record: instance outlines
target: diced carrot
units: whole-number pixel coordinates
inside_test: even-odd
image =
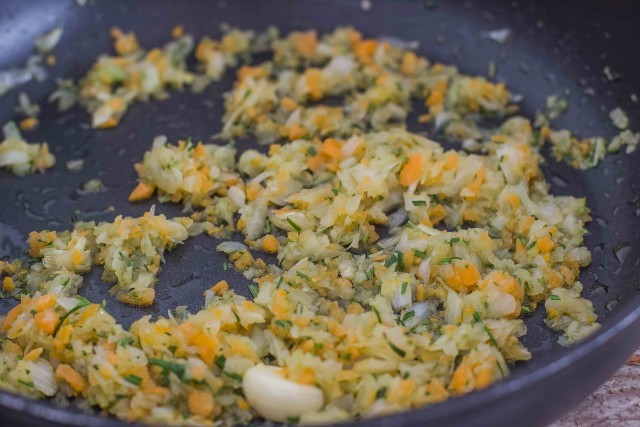
[[[441,204],[439,204],[429,209],[428,216],[429,219],[432,224],[436,224],[438,223],[445,218],[446,218],[447,213],[445,207]]]
[[[280,246],[280,242],[278,240],[275,236],[269,234],[264,237],[263,242],[263,249],[266,251],[270,253],[276,253]]]
[[[308,317],[299,315],[294,318],[293,323],[300,327],[305,327],[309,325],[310,321],[310,320]]]
[[[8,330],[22,312],[23,308],[27,303],[24,299],[20,304],[16,306],[8,312],[3,322],[2,326],[2,330]]]
[[[218,282],[211,288],[215,294],[220,295],[221,295],[229,289],[229,286],[226,280],[222,280]]]
[[[134,33],[129,33],[125,34],[121,32],[113,32],[112,35],[115,39],[114,44],[114,48],[116,52],[120,55],[126,55],[134,52],[139,50],[139,45],[136,37]]]
[[[184,27],[181,25],[176,25],[171,31],[171,36],[175,39],[180,38],[184,33]]]
[[[78,265],[82,263],[84,260],[84,256],[81,250],[74,248],[71,254],[71,260],[74,265]]]
[[[306,159],[306,164],[309,169],[313,172],[314,172],[320,169],[320,167],[324,164],[324,160],[322,156],[308,156]]]
[[[260,184],[256,183],[251,183],[246,186],[245,191],[248,200],[251,201],[255,200],[258,196],[260,192],[261,188]]]
[[[291,98],[285,96],[281,101],[281,106],[284,110],[289,111],[291,111],[298,107],[298,103]]]
[[[342,143],[337,140],[333,138],[328,138],[323,142],[322,147],[320,153],[326,157],[334,161],[340,161],[342,157]]]
[[[61,347],[67,344],[71,338],[71,332],[73,332],[73,325],[64,325],[58,332],[56,336],[56,342],[59,342],[61,345]]]
[[[447,170],[452,170],[456,168],[458,164],[458,155],[454,152],[448,152],[445,160],[444,169]]]
[[[56,301],[56,295],[54,294],[46,294],[41,296],[35,300],[35,306],[36,310],[40,312],[52,307],[55,303]]]
[[[400,66],[400,71],[406,75],[412,75],[416,72],[418,64],[418,58],[415,53],[411,51],[406,51],[403,55]]]
[[[19,124],[21,130],[25,131],[29,131],[34,129],[38,126],[39,122],[37,118],[33,117],[22,119]]]
[[[352,44],[354,44],[358,42],[362,39],[362,36],[360,32],[351,28],[347,28],[347,37],[348,41]]]
[[[210,364],[212,363],[215,357],[216,353],[216,340],[210,335],[203,333],[199,333],[194,339],[194,344],[198,349],[198,353],[199,355],[205,363]]]
[[[279,144],[273,144],[269,146],[269,155],[273,156],[274,155],[280,150],[282,146]]]
[[[86,387],[86,382],[82,375],[74,369],[68,364],[60,364],[56,369],[55,374],[57,378],[65,380],[75,391],[83,391]]]
[[[368,64],[372,62],[373,56],[377,48],[377,40],[368,39],[357,42],[354,46],[354,52],[357,58],[360,62],[364,64]]]
[[[266,76],[266,71],[264,68],[257,66],[252,67],[250,66],[242,66],[238,72],[238,80],[242,81],[250,77],[256,79]]]
[[[42,347],[38,347],[38,348],[33,349],[26,354],[24,355],[23,360],[28,361],[33,361],[37,359],[42,353],[43,352],[43,348]]]
[[[464,393],[473,390],[473,373],[471,367],[465,363],[461,363],[455,371],[449,384],[449,388],[457,393]]]
[[[204,156],[205,158],[207,152],[206,147],[203,143],[198,143],[194,149],[193,152],[193,156],[198,159],[204,159]]]
[[[214,401],[212,395],[208,392],[201,390],[194,389],[189,392],[188,397],[188,405],[189,411],[193,414],[199,415],[203,417],[206,417],[210,415],[214,408]]]
[[[132,192],[129,196],[129,201],[137,201],[144,200],[150,198],[155,190],[155,185],[146,183],[141,181],[137,186]]]
[[[488,367],[482,368],[476,377],[476,388],[478,389],[487,387],[491,382],[491,370]]]
[[[511,193],[511,194],[506,195],[506,199],[513,209],[515,210],[519,208],[521,204],[521,201],[520,197],[516,194]]]
[[[425,103],[427,107],[432,107],[434,106],[443,104],[444,100],[444,93],[439,91],[433,91],[427,99]]]
[[[246,400],[240,397],[239,396],[236,403],[239,408],[243,410],[248,411],[250,408],[250,406]]]
[[[422,172],[424,168],[424,157],[419,153],[413,153],[408,156],[408,160],[400,172],[399,181],[403,186],[407,187],[414,183],[419,179]]]
[[[289,127],[288,134],[288,139],[293,141],[294,140],[300,139],[304,137],[307,133],[307,130],[302,126],[296,123],[294,123]]]
[[[306,58],[310,58],[315,52],[318,43],[316,31],[309,31],[307,32],[298,32],[293,35],[294,43],[296,51],[302,56]]]
[[[272,311],[277,319],[281,319],[287,317],[288,313],[288,307],[289,305],[286,293],[283,289],[280,289],[276,292],[273,304]]]
[[[107,105],[113,110],[116,111],[120,111],[124,109],[125,105],[123,99],[118,97],[113,97],[107,101]]]
[[[323,97],[323,93],[321,84],[323,76],[321,70],[316,68],[308,68],[305,72],[305,80],[309,90],[309,94],[312,100],[318,100]]]
[[[416,300],[420,302],[425,301],[427,298],[427,290],[425,285],[423,284],[418,284],[416,288]]]
[[[3,280],[3,289],[5,292],[9,292],[16,288],[16,286],[12,278],[10,277],[5,277]]]
[[[540,238],[537,241],[536,245],[539,250],[544,253],[549,252],[552,250],[555,245],[555,243],[548,237],[544,236]]]
[[[118,122],[118,120],[117,119],[112,117],[102,124],[98,126],[99,128],[104,129],[111,128],[117,126]]]
[[[296,380],[298,383],[306,385],[311,385],[316,383],[317,382],[316,377],[314,371],[310,368],[304,368]],[[313,345],[313,340],[309,340],[305,342],[311,343],[312,347]]]
[[[59,317],[54,311],[50,310],[46,310],[46,311],[35,314],[35,326],[47,334],[52,334],[54,331],[59,319]]]

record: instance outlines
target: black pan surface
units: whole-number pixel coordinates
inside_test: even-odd
[[[78,107],[62,115],[45,101],[57,77],[81,77],[99,54],[110,50],[109,29],[114,26],[135,31],[144,47],[164,44],[172,27],[180,23],[195,37],[217,33],[221,22],[260,31],[273,24],[283,30],[316,28],[324,32],[340,25],[353,25],[368,36],[393,36],[421,42],[419,51],[435,61],[458,64],[463,73],[487,74],[490,61],[496,63],[496,78],[524,97],[521,110],[528,118],[544,107],[546,96],[570,89],[570,109],[554,124],[588,136],[599,134],[609,137],[615,133],[607,112],[618,105],[628,112],[634,127],[640,108],[635,96],[640,96],[640,54],[634,29],[640,13],[640,2],[618,0],[570,2],[545,1],[371,1],[372,8],[365,12],[360,1],[336,0],[119,1],[98,0],[82,8],[71,0],[0,0],[0,70],[22,64],[33,50],[32,37],[63,23],[65,32],[55,52],[58,61],[46,83],[31,83],[0,98],[0,123],[16,118],[15,98],[21,89],[43,105],[40,129],[26,135],[30,142],[46,140],[59,161],[53,170],[20,178],[0,170],[0,258],[21,257],[26,246],[24,240],[30,230],[47,228],[58,230],[70,228],[75,211],[79,220],[112,220],[116,214],[139,216],[155,202],[129,204],[126,197],[137,181],[133,165],[148,148],[154,136],[165,133],[171,141],[190,136],[205,140],[219,131],[223,108],[221,94],[232,86],[232,74],[200,94],[176,92],[167,100],[133,105],[115,130],[89,130],[87,114]],[[544,326],[541,311],[526,318],[528,332],[524,340],[534,359],[515,367],[511,376],[488,389],[432,406],[379,419],[363,421],[358,425],[541,426],[555,419],[582,400],[611,374],[640,343],[640,296],[638,292],[640,263],[640,189],[637,180],[640,154],[609,156],[595,169],[581,173],[549,159],[543,168],[554,193],[586,197],[594,218],[585,241],[593,254],[593,264],[581,273],[586,296],[592,300],[604,327],[584,342],[567,350],[556,343],[557,335]],[[88,276],[80,293],[93,301],[106,300],[108,310],[126,326],[145,314],[160,315],[182,304],[196,311],[203,305],[202,292],[218,280],[225,279],[240,293],[248,296],[247,283],[237,274],[221,269],[225,258],[215,251],[218,240],[200,235],[167,255],[167,263],[160,274],[155,305],[138,309],[119,303],[107,293],[109,286],[101,282],[99,268]],[[115,419],[54,408],[46,401],[34,401],[0,391],[0,425],[85,426],[123,426]],[[504,45],[481,36],[483,32],[510,27],[511,37]],[[107,187],[101,193],[83,194],[78,188],[91,178],[100,178]],[[85,167],[79,173],[65,170],[66,160],[85,158]],[[179,214],[180,206],[158,204],[155,209],[170,216]],[[0,299],[0,313],[5,313],[16,301]],[[602,71],[607,66],[622,78],[612,81]],[[410,130],[426,131],[422,128],[410,120]],[[250,147],[253,141],[243,141],[239,149]]]

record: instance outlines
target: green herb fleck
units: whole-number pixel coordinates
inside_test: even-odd
[[[287,218],[287,222],[296,230],[294,231],[300,232],[302,230],[301,227],[292,220],[289,218]]]
[[[82,296],[77,297],[80,301],[75,307],[71,309],[64,315],[60,319],[53,332],[53,337],[55,337],[64,322],[70,315],[79,310],[92,304],[91,302]]]
[[[252,284],[250,284],[249,286],[248,284],[248,289],[253,298],[255,298],[258,296],[259,290],[256,285]]]
[[[378,323],[382,323],[382,321],[380,313],[376,307],[372,305],[371,306],[371,307],[373,311],[374,312],[377,319]]]
[[[140,385],[142,381],[142,378],[136,375],[130,374],[123,376],[124,379],[129,382],[135,385]]]

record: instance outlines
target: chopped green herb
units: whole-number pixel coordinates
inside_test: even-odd
[[[223,355],[219,355],[218,357],[217,355],[214,361],[214,362],[219,369],[223,370],[226,362],[226,357]]]
[[[415,312],[416,311],[412,310],[405,313],[402,318],[402,322],[405,322],[409,320],[415,316]]]
[[[35,384],[31,381],[24,381],[20,379],[19,378],[18,382],[28,387],[33,387],[34,385]]]
[[[405,294],[407,290],[408,284],[407,282],[404,282],[402,283],[401,294]]]
[[[375,306],[371,305],[371,307],[374,312],[377,319],[378,323],[382,323],[381,316],[378,310]]]
[[[474,311],[473,316],[475,323],[481,323],[486,333],[488,334],[490,342],[497,348],[499,349],[499,346],[493,335],[487,327],[486,325],[478,313]]]
[[[424,200],[415,200],[411,203],[415,206],[426,206],[427,204],[428,203]]]
[[[387,387],[381,387],[376,393],[376,399],[381,399],[385,397],[387,392]]]
[[[135,385],[140,385],[142,382],[142,378],[136,375],[130,374],[123,376],[124,379],[129,382]]]
[[[451,239],[448,242],[449,245],[452,246],[456,243],[460,241],[460,238],[459,237],[455,237]]]
[[[252,284],[250,284],[249,286],[248,284],[248,289],[253,298],[255,298],[258,296],[259,290],[256,285]]]
[[[369,280],[372,280],[374,277],[374,272],[373,268],[370,269],[365,271],[366,278]]]
[[[461,260],[462,258],[455,256],[451,257],[446,257],[442,259],[439,263],[439,265],[450,263],[455,260]]]
[[[294,231],[300,232],[302,230],[301,227],[292,220],[289,218],[287,218],[287,222],[296,230]]]
[[[316,149],[312,146],[308,148],[307,153],[312,156],[316,156],[318,153]]]
[[[92,304],[91,302],[82,296],[77,297],[80,301],[75,307],[71,309],[65,314],[61,317],[53,332],[53,337],[55,337],[64,322],[70,315],[79,310]]]
[[[406,356],[406,352],[398,347],[394,344],[387,338],[387,340],[388,344],[393,351],[401,357],[405,357]]]
[[[296,275],[301,278],[308,281],[309,279],[310,278],[306,275],[298,271],[296,271]]]
[[[274,323],[278,326],[282,328],[287,329],[294,325],[293,324],[291,321],[286,320],[276,320]]]
[[[169,372],[173,372],[178,378],[182,380],[184,376],[186,369],[184,365],[167,361],[161,359],[155,358],[149,358],[148,361],[149,364],[161,367],[163,369],[162,373],[166,376]]]
[[[242,381],[242,376],[236,373],[227,371],[223,371],[223,374],[232,379],[240,382]]]
[[[554,300],[561,300],[560,296],[554,294],[550,294],[549,297],[549,299]]]
[[[414,252],[415,256],[420,257],[418,258],[424,259],[428,256],[427,253],[416,249]]]
[[[116,343],[117,347],[125,347],[131,345],[133,345],[135,341],[133,337],[126,337],[119,339]]]
[[[536,244],[537,243],[535,240],[533,241],[527,245],[526,249],[529,250],[533,248]]]

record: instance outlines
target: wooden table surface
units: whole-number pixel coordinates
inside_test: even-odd
[[[640,348],[626,363],[623,367],[576,409],[549,427],[598,427],[602,426],[623,427],[640,427]]]

